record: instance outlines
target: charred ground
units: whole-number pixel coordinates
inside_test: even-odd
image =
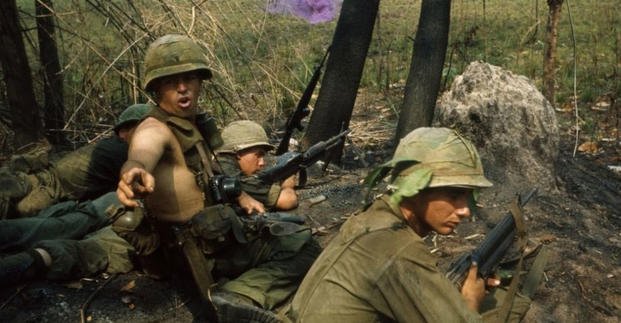
[[[539,322],[619,322],[621,315],[621,184],[621,177],[606,166],[619,161],[620,149],[618,141],[602,146],[598,154],[592,155],[580,153],[573,157],[573,137],[563,135],[556,168],[558,190],[550,192],[542,192],[527,205],[526,211],[529,240],[534,244],[544,244],[551,250],[543,282],[536,294],[526,321]],[[103,277],[66,283],[53,283],[41,281],[5,289],[0,292],[0,322],[37,322],[80,321],[80,308],[85,308],[85,321],[101,322],[138,321],[188,322],[196,319],[200,310],[196,296],[185,280],[175,279],[156,281],[134,271],[126,275]],[[322,177],[311,174],[308,186],[300,191],[301,205],[294,213],[305,214],[318,239],[325,245],[335,233],[343,221],[360,209],[363,193],[360,183],[370,168],[389,157],[392,149],[389,138],[390,129],[369,127],[378,123],[373,113],[365,114],[363,110],[352,124],[352,133],[346,148],[342,168],[330,167]],[[458,255],[473,248],[482,238],[482,234],[488,231],[508,209],[511,200],[505,192],[514,188],[495,185],[481,194],[480,207],[474,221],[463,224],[456,234],[444,237],[428,237],[429,246],[439,258],[440,265],[444,266]]]

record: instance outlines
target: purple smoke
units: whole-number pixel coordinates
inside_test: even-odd
[[[267,8],[268,12],[272,13],[287,14],[293,15],[304,19],[312,24],[327,22],[334,19],[340,7],[341,0],[269,0]]]

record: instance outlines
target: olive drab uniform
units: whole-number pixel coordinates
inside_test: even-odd
[[[213,272],[214,276],[232,279],[220,287],[224,290],[237,293],[249,297],[266,309],[273,309],[291,295],[319,252],[319,247],[311,238],[310,230],[304,231],[281,237],[273,237],[254,232],[242,232],[245,241],[241,241],[235,231],[239,220],[234,212],[224,211],[231,207],[211,207],[211,194],[209,186],[204,181],[203,172],[205,171],[195,145],[204,145],[204,140],[200,134],[188,120],[169,115],[159,108],[154,108],[149,115],[164,123],[169,127],[180,143],[188,166],[195,174],[197,182],[206,194],[206,209],[195,216],[190,225],[195,227],[189,229],[193,232],[201,232],[194,237],[205,255],[214,265]],[[211,167],[220,172],[219,166],[214,163]],[[162,228],[167,224],[157,223],[156,227]],[[258,193],[257,198],[264,199]]]
[[[131,245],[112,231],[109,225],[114,219],[124,215],[128,216],[133,212],[122,205],[114,192],[121,166],[127,155],[127,145],[120,137],[115,136],[81,148],[55,162],[45,174],[53,174],[59,187],[56,191],[48,186],[34,186],[49,197],[58,197],[62,199],[79,199],[99,197],[83,202],[71,200],[55,204],[40,211],[34,216],[0,221],[0,253],[12,255],[0,259],[0,285],[19,282],[19,276],[31,267],[33,258],[34,248],[42,249],[50,255],[52,263],[48,266],[38,263],[36,275],[52,279],[68,279],[91,275],[104,271],[111,273],[120,273],[127,272],[133,268],[132,256],[135,252]],[[125,109],[120,115],[114,128],[116,134],[138,122],[151,107],[146,104],[134,104]],[[11,268],[15,271],[13,275],[5,275]],[[39,167],[39,173],[45,167]]]
[[[398,207],[391,205],[388,196],[383,196],[372,204],[369,209],[344,223],[338,234],[325,249],[307,275],[294,299],[288,316],[295,322],[381,322],[385,321],[408,322],[485,322],[486,314],[481,315],[469,309],[458,290],[436,266],[437,260],[429,251],[423,240],[406,223]],[[518,321],[531,304],[529,298],[515,298],[511,321]],[[358,275],[350,275],[354,271]]]
[[[389,174],[391,175],[387,193],[378,198],[362,213],[347,220],[311,268],[303,281],[287,315],[296,322],[371,322],[386,321],[409,322],[464,322],[497,321],[497,315],[505,315],[511,321],[518,321],[528,310],[530,300],[526,297],[511,294],[509,306],[495,301],[496,296],[503,300],[503,291],[498,287],[484,299],[479,310],[482,314],[470,310],[460,292],[436,266],[437,261],[425,245],[421,237],[405,219],[401,209],[416,210],[408,203],[415,203],[413,197],[423,190],[436,187],[464,187],[474,189],[489,187],[493,184],[485,178],[481,161],[474,145],[453,130],[446,128],[430,128],[422,127],[414,130],[401,139],[391,160],[381,165],[369,174],[365,180],[366,185],[373,187]],[[411,198],[406,205],[401,203],[405,198]],[[501,310],[494,306],[503,305]]]
[[[40,169],[32,173],[14,172],[13,176],[19,179],[20,185],[29,188],[18,196],[13,196],[14,205],[5,208],[5,214],[0,214],[0,218],[5,217],[31,216],[43,209],[61,201],[70,200],[83,200],[92,199],[115,189],[118,182],[118,175],[123,164],[127,158],[128,145],[117,136],[102,139],[95,144],[85,145],[55,161],[52,161],[48,167]]]
[[[104,271],[111,273],[122,273],[130,271],[134,267],[131,257],[133,253],[133,247],[113,232],[108,224],[117,216],[124,212],[128,212],[118,200],[115,192],[109,192],[94,200],[83,202],[69,201],[57,204],[43,210],[33,217],[4,220],[0,220],[0,253],[23,253],[34,248],[40,248],[48,252],[52,260],[50,267],[44,270],[44,276],[48,279],[69,279],[92,275]],[[0,274],[0,285],[5,285],[4,276]]]
[[[236,158],[235,155],[229,154],[218,154],[218,161],[224,173],[230,176],[239,177],[240,179],[241,190],[247,193],[260,202],[263,203],[266,209],[274,209],[281,191],[281,186],[277,183],[270,185],[265,184],[255,176],[243,176]]]

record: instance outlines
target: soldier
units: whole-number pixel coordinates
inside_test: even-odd
[[[297,207],[298,203],[297,195],[294,189],[296,177],[292,176],[281,183],[275,183],[271,185],[265,185],[252,175],[265,167],[265,154],[274,148],[268,141],[265,131],[259,124],[249,120],[233,121],[222,130],[223,145],[217,149],[218,158],[224,172],[229,176],[241,177],[241,184],[242,190],[264,204],[267,209],[289,210]]]
[[[209,146],[197,127],[195,118],[197,113],[202,81],[211,78],[211,73],[200,47],[188,37],[179,35],[166,35],[155,40],[146,51],[144,88],[154,95],[157,106],[138,126],[131,140],[127,161],[123,166],[117,192],[120,201],[129,207],[139,207],[142,199],[147,216],[117,231],[135,246],[138,254],[147,255],[169,245],[180,246],[180,250],[170,249],[172,255],[182,253],[204,300],[211,300],[220,323],[254,319],[273,320],[275,316],[264,310],[274,308],[289,296],[304,273],[310,266],[317,252],[317,245],[310,243],[310,231],[299,232],[306,240],[294,235],[277,238],[256,233],[240,232],[240,221],[232,208],[219,203],[212,182],[219,170]],[[248,214],[265,211],[264,205],[243,191],[239,197],[231,196]],[[213,282],[211,266],[216,277],[225,276],[232,279],[213,292],[209,290]],[[160,228],[157,232],[148,228]]]
[[[481,307],[486,284],[477,274],[476,264],[472,265],[460,292],[435,265],[437,261],[423,242],[423,237],[433,231],[443,235],[451,234],[459,223],[470,215],[469,203],[475,190],[493,185],[485,178],[479,156],[473,145],[454,131],[446,128],[417,128],[401,140],[391,161],[380,167],[385,171],[375,178],[367,177],[374,184],[391,170],[391,182],[388,192],[374,201],[363,213],[348,219],[311,268],[294,297],[288,316],[295,322],[370,322],[385,321],[408,322],[477,322],[482,320],[481,313],[489,309]],[[529,299],[516,298],[513,304],[512,318],[517,321],[528,309]],[[492,278],[487,284],[494,286],[500,282]]]
[[[126,272],[134,268],[130,256],[134,248],[123,239],[117,236],[108,226],[114,218],[121,216],[126,211],[117,198],[115,192],[109,192],[94,200],[80,203],[76,201],[67,201],[46,208],[33,217],[4,220],[0,220],[0,252],[4,254],[8,253],[13,254],[0,259],[0,285],[14,284],[37,277],[44,277],[52,280],[67,279],[91,275],[105,270],[111,273]],[[138,121],[142,119],[151,106],[144,104],[135,104],[124,110],[114,128],[116,135],[124,142],[130,138]],[[69,165],[83,166],[83,162],[71,163],[72,159],[82,161],[98,156],[97,150],[82,149],[83,156],[74,153],[67,155],[67,161],[60,160],[58,164],[65,168]],[[78,176],[89,176],[89,172],[81,172],[85,169],[79,166],[75,173],[65,177],[72,177],[76,183],[88,183],[89,180]],[[117,179],[120,166],[115,172],[111,172],[110,176]],[[114,160],[115,156],[108,156],[109,160]],[[121,155],[126,155],[126,151],[121,151]],[[116,144],[117,140],[109,142]]]
[[[3,184],[0,190],[0,200],[6,196],[5,207],[0,207],[0,218],[10,217],[31,216],[44,209],[59,202],[69,200],[86,200],[96,198],[115,189],[118,182],[119,171],[127,156],[127,137],[129,132],[149,108],[147,104],[136,104],[129,107],[122,112],[114,128],[115,135],[81,147],[75,151],[71,152],[44,168],[30,174],[15,170],[11,171],[6,169],[0,176],[0,180]]]

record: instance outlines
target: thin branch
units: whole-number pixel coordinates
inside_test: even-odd
[[[577,101],[578,101],[577,94],[577,75],[576,42],[573,22],[569,0],[565,0],[566,2],[567,8],[570,27],[572,39],[573,59],[573,98],[575,114],[575,143],[573,153],[573,157],[575,157],[578,146],[580,129],[579,126],[579,111]]]
[[[119,53],[115,59],[111,61],[101,74],[98,79],[95,80],[94,85],[98,84],[103,78],[110,69],[114,67],[114,65],[127,51],[144,38],[149,34],[145,33],[135,40]],[[72,121],[76,115],[81,109],[86,101],[86,96],[74,111],[70,117],[65,124],[64,131]],[[123,73],[120,74],[123,75]]]
[[[18,287],[16,291],[1,305],[0,306],[0,310],[1,310],[9,304],[10,304],[12,300],[20,294],[29,284],[29,282]]]
[[[87,299],[81,307],[80,310],[80,317],[81,323],[86,323],[87,321],[85,314],[87,309],[91,302],[98,293],[101,290],[108,284],[117,277],[117,274],[114,274],[110,277],[95,290]]]

